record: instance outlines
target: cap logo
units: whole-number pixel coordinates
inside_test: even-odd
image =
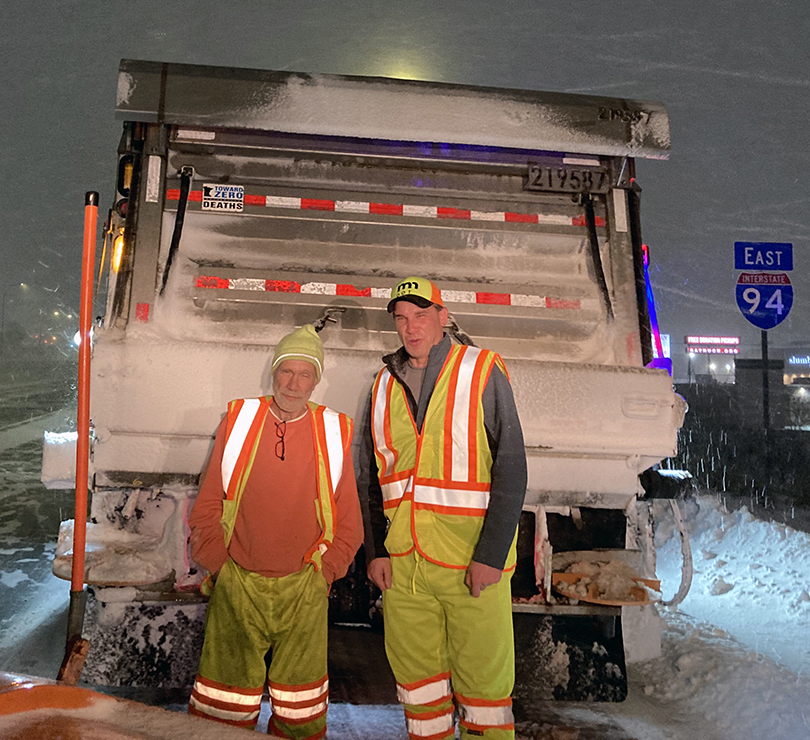
[[[398,285],[396,291],[398,296],[405,292],[409,290],[418,290],[420,285],[416,282],[409,282],[403,282]]]

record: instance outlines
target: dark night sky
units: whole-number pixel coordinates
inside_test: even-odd
[[[810,106],[810,9],[805,0],[755,2],[751,0],[569,1],[484,0],[352,2],[164,0],[41,0],[35,4],[6,3],[0,12],[3,68],[2,171],[0,182],[0,289],[7,320],[32,321],[37,308],[77,309],[84,191],[100,190],[102,214],[109,208],[120,124],[113,118],[117,69],[120,57],[191,63],[343,74],[398,75],[468,84],[561,91],[659,100],[669,108],[673,152],[668,162],[639,162],[644,238],[653,251],[653,279],[663,331],[671,332],[681,377],[686,372],[681,341],[686,332],[742,335],[745,355],[758,356],[759,332],[742,318],[734,301],[733,241],[792,241],[796,266],[792,276],[796,297],[791,317],[769,334],[772,348],[808,344],[809,151],[806,140]]]

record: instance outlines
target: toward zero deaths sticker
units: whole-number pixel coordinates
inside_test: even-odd
[[[202,196],[202,211],[221,211],[242,212],[244,204],[244,186],[234,185],[210,184],[204,184]]]

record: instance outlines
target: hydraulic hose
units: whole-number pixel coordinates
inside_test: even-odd
[[[183,228],[185,213],[190,191],[191,182],[193,178],[194,171],[193,167],[185,166],[180,170],[180,191],[174,226],[169,251],[163,272],[161,285],[159,293],[162,297],[168,280],[169,274],[174,258],[178,250]]]
[[[683,558],[682,567],[681,582],[678,590],[671,600],[660,602],[665,606],[675,606],[681,603],[685,598],[690,590],[693,574],[693,560],[690,542],[687,530],[677,502],[677,501],[671,498],[670,502],[676,526],[680,535],[682,556]]]
[[[589,245],[596,279],[605,304],[605,308],[609,321],[615,317],[603,267],[596,228],[595,214],[592,196],[588,193],[584,193],[582,197],[582,205],[584,206]]]
[[[628,206],[630,221],[631,244],[632,248],[640,335],[641,339],[642,362],[646,367],[653,359],[652,345],[653,337],[644,270],[644,262],[640,218],[640,187],[634,182],[633,187],[627,191]]]

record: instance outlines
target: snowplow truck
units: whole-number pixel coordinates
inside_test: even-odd
[[[89,590],[83,630],[91,645],[83,679],[99,685],[190,686],[201,647],[205,601],[197,586],[206,574],[190,559],[187,520],[213,437],[229,400],[269,393],[271,354],[280,337],[309,322],[323,329],[327,365],[312,398],[359,420],[382,355],[400,346],[387,307],[391,289],[403,276],[418,274],[437,283],[451,316],[447,330],[459,339],[500,352],[508,369],[523,427],[529,476],[519,535],[519,562],[513,580],[518,685],[514,697],[622,700],[626,694],[625,657],[655,648],[655,606],[566,597],[555,587],[554,574],[579,561],[625,561],[642,577],[655,579],[649,499],[638,476],[675,452],[684,409],[666,371],[655,367],[634,164],[637,158],[667,159],[670,129],[665,107],[654,102],[381,78],[307,74],[122,60],[118,74],[117,114],[123,122],[113,202],[104,231],[105,304],[94,328],[91,377],[91,447],[85,581]],[[376,596],[366,581],[362,550],[348,576],[334,588],[329,612],[335,622],[372,623]],[[42,477],[50,487],[73,487],[70,440],[48,435]],[[73,521],[61,526],[53,568],[56,575],[71,578]]]

